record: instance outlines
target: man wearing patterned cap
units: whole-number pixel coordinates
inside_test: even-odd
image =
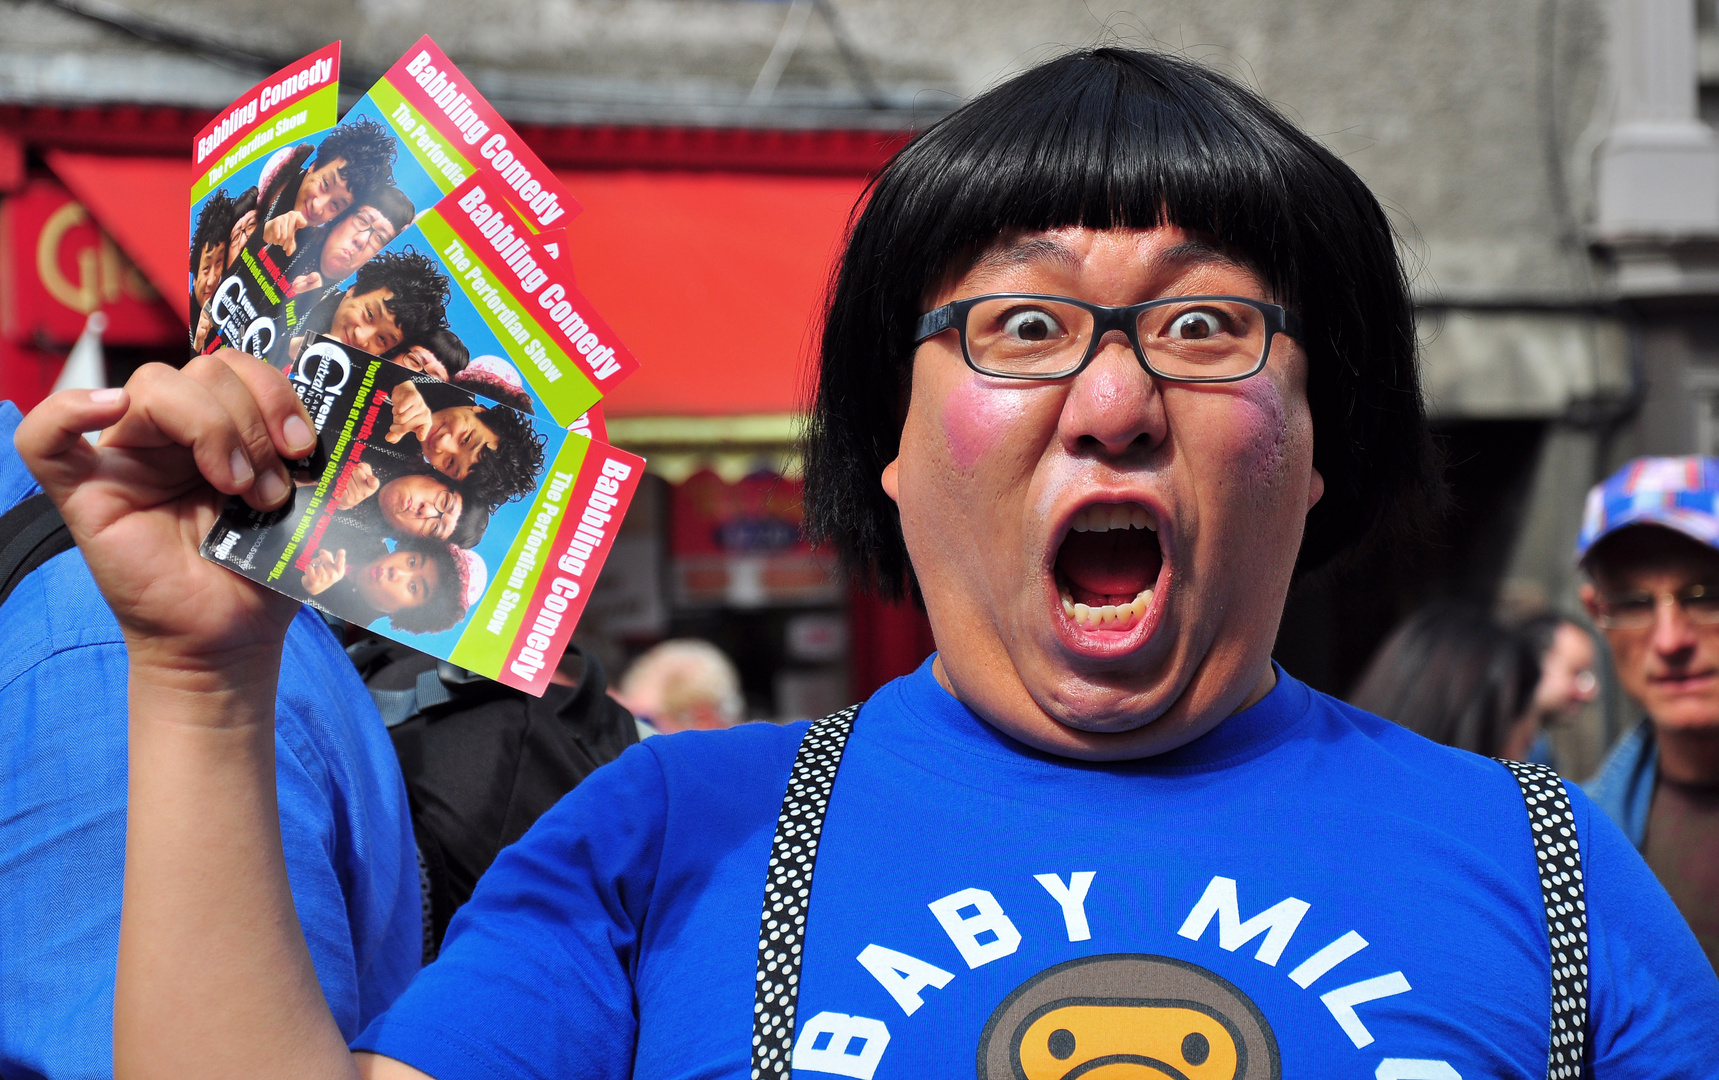
[[[1591,581],[1582,588],[1582,601],[1611,644],[1622,686],[1646,713],[1640,725],[1622,740],[1586,788],[1635,843],[1692,928],[1710,960],[1719,968],[1719,457],[1639,458],[1590,491],[1576,553]]]

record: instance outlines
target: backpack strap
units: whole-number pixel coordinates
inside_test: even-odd
[[[856,704],[812,723],[799,744],[774,836],[766,877],[758,950],[751,1078],[755,1080],[790,1076],[795,1016],[807,912],[818,845],[833,784],[860,705]]]
[[[51,558],[75,546],[68,527],[47,495],[39,493],[23,500],[0,517],[0,604],[28,574]]]
[[[1548,766],[1500,759],[1518,781],[1529,816],[1545,914],[1551,957],[1551,1019],[1547,1080],[1582,1080],[1589,1019],[1588,1000],[1589,977],[1584,875],[1574,816],[1567,791],[1557,773]]]

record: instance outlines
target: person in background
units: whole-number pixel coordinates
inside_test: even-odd
[[[1589,493],[1577,549],[1578,563],[1591,580],[1582,588],[1582,601],[1610,644],[1621,685],[1646,714],[1615,748],[1585,789],[1634,842],[1691,927],[1710,961],[1719,969],[1719,549],[1719,459],[1711,457],[1651,458],[1635,459]]]
[[[0,1077],[105,1080],[113,1075],[114,985],[120,937],[128,775],[128,656],[120,626],[96,586],[80,549],[59,553],[20,581],[0,609],[0,914]],[[421,895],[407,794],[385,725],[334,634],[312,610],[293,610],[281,655],[271,773],[277,786],[278,835],[290,871],[293,916],[304,933],[317,981],[341,1031],[350,1039],[393,1002],[417,972],[422,954]],[[181,373],[157,364],[143,368],[131,383],[161,385],[176,401],[198,400],[233,378],[219,357],[192,360]],[[11,511],[39,490],[12,446],[20,415],[13,404],[0,402],[0,511]],[[310,443],[310,430],[300,409],[298,421],[298,447]]]
[[[1487,756],[1525,760],[1538,732],[1533,700],[1542,672],[1528,643],[1476,608],[1448,602],[1434,602],[1411,615],[1385,640],[1349,697],[1351,705],[1387,718],[1436,742]]]
[[[664,641],[641,655],[626,671],[614,696],[638,719],[640,736],[697,729],[714,729],[731,727],[741,719],[744,705],[737,670],[725,654],[713,644],[699,639],[687,638]]]
[[[1589,630],[1565,616],[1553,613],[1531,619],[1517,627],[1517,631],[1539,660],[1541,675],[1531,706],[1538,732],[1527,760],[1546,765],[1554,765],[1549,731],[1572,721],[1581,710],[1594,701],[1598,691],[1595,642]]]

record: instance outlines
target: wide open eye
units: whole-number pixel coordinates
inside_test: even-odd
[[[1008,340],[1026,343],[1034,343],[1054,340],[1064,335],[1064,329],[1054,316],[1045,311],[1036,309],[1024,309],[1010,314],[1003,323],[1002,332]]]
[[[1184,340],[1206,340],[1222,334],[1226,329],[1223,319],[1219,314],[1207,309],[1195,309],[1178,314],[1172,321],[1167,329],[1167,336],[1173,339]]]

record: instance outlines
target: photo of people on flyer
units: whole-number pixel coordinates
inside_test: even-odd
[[[295,475],[295,495],[285,508],[263,515],[235,499],[203,543],[205,556],[339,618],[514,685],[531,689],[571,630],[638,479],[642,461],[465,388],[375,357],[332,337],[311,337],[285,371],[318,428],[318,450]],[[473,385],[505,389],[520,378],[499,358],[479,357],[457,369]]]

